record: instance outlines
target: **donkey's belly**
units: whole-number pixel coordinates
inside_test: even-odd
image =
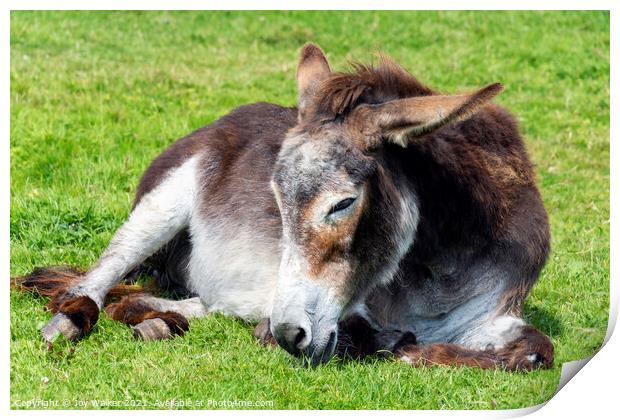
[[[188,285],[191,291],[197,294],[210,312],[219,312],[253,321],[269,316],[272,306],[280,260],[278,240],[261,234],[260,226],[255,226],[251,229],[247,226],[204,220],[191,220],[192,249],[189,264],[189,274]]]

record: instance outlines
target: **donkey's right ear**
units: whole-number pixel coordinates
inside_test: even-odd
[[[504,89],[500,83],[495,83],[470,94],[452,95],[433,95],[396,99],[380,104],[359,106],[350,118],[350,127],[358,133],[364,133],[363,139],[364,147],[369,149],[380,146],[383,140],[406,147],[417,138],[451,123],[469,118]]]
[[[323,52],[320,47],[312,43],[308,43],[301,49],[299,62],[296,75],[298,88],[299,100],[298,98],[299,118],[300,122],[307,114],[311,106],[312,100],[321,82],[331,75],[331,71],[328,62]]]

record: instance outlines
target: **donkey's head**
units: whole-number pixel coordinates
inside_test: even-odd
[[[313,363],[329,360],[337,346],[337,322],[361,301],[372,287],[390,281],[397,269],[399,262],[413,242],[418,221],[418,206],[415,193],[402,174],[385,158],[384,145],[391,143],[406,147],[420,137],[445,125],[469,117],[502,89],[497,83],[472,94],[445,96],[435,94],[396,64],[386,59],[376,68],[358,65],[356,74],[332,73],[325,56],[319,47],[308,43],[302,50],[297,72],[299,96],[299,117],[297,126],[289,132],[283,144],[273,173],[272,186],[282,219],[282,257],[271,319],[272,332],[280,345],[292,353],[307,355]]]

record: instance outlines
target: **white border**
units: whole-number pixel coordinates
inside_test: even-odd
[[[142,9],[146,10],[167,9],[230,9],[272,10],[285,9],[310,10],[364,9],[401,10],[410,9],[429,10],[454,9],[484,10],[488,8],[496,10],[611,10],[611,74],[617,71],[618,9],[616,1],[536,1],[530,0],[512,1],[461,1],[435,0],[431,2],[420,2],[384,0],[379,3],[368,1],[328,1],[324,0],[302,1],[293,4],[289,1],[254,2],[231,0],[222,3],[182,0],[172,2],[159,0],[146,1],[126,0],[119,2],[110,1],[91,5],[72,0],[54,2],[37,0],[9,1],[2,2],[2,14],[0,18],[2,75],[0,90],[4,98],[0,123],[3,147],[0,156],[0,185],[2,189],[2,204],[0,208],[0,236],[2,240],[0,250],[0,266],[5,279],[10,277],[9,231],[10,157],[9,124],[10,95],[9,91],[10,73],[10,10],[47,9],[63,10],[72,9]],[[579,373],[576,379],[570,381],[545,405],[517,410],[493,411],[387,411],[380,414],[410,419],[412,415],[418,418],[456,417],[476,419],[514,417],[530,413],[531,418],[568,417],[607,418],[617,415],[619,406],[618,393],[620,342],[617,334],[611,335],[617,319],[619,295],[618,280],[617,223],[611,223],[611,252],[610,317],[605,345]],[[76,411],[51,411],[41,412],[9,410],[9,395],[10,373],[9,349],[10,341],[9,296],[6,290],[2,295],[4,310],[0,311],[0,321],[5,333],[2,349],[2,377],[0,385],[6,398],[1,401],[2,412],[17,418],[29,418],[37,414],[58,418],[81,418],[85,413]],[[611,140],[611,219],[618,220],[618,172],[613,165],[618,162],[618,146]],[[178,416],[227,418],[241,416],[255,416],[257,412],[245,411],[190,411],[174,413]],[[611,127],[610,138],[614,140],[620,118],[617,105],[618,87],[611,78]],[[324,417],[375,416],[373,412],[337,412],[321,412]],[[134,411],[129,414],[136,418],[161,418],[168,413],[157,411]],[[290,415],[281,411],[258,412],[260,416],[278,417]],[[100,411],[90,411],[88,415],[106,419],[110,414]],[[294,415],[300,418],[307,418],[317,413],[297,411]]]
[[[451,0],[415,1],[389,0],[383,0],[379,3],[375,1],[365,0],[303,0],[295,2],[283,0],[251,1],[245,0],[211,1],[207,2],[198,0],[153,0],[149,1],[139,0],[107,1],[91,5],[82,1],[70,0],[57,0],[53,2],[42,0],[7,0],[9,10],[36,10],[40,9],[57,10],[234,10],[389,10],[609,10],[613,9],[614,1],[606,0],[596,0],[584,1],[570,0],[560,1],[526,0],[517,1],[475,0],[463,1]]]

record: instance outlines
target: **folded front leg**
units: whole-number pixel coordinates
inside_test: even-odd
[[[142,197],[126,221],[115,234],[111,242],[94,267],[70,287],[55,294],[49,307],[57,314],[43,329],[42,334],[46,340],[51,341],[59,333],[70,339],[77,338],[89,331],[97,320],[99,311],[103,306],[107,294],[134,268],[173,238],[179,231],[187,227],[194,207],[196,192],[196,169],[197,157],[193,157],[169,173],[158,186]]]

